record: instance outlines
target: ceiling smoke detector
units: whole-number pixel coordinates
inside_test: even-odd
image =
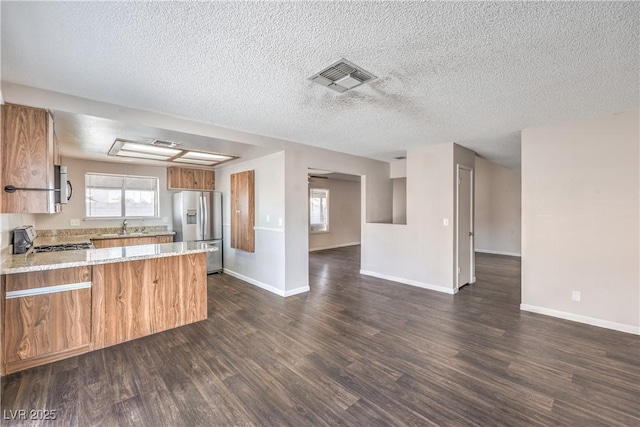
[[[343,93],[361,85],[375,80],[377,77],[371,73],[352,63],[343,58],[309,78],[312,81],[338,92]]]

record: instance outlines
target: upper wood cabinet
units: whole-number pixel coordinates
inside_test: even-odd
[[[231,174],[231,247],[250,252],[255,252],[255,232],[254,228],[255,222],[255,175],[253,170]]]
[[[168,189],[177,189],[192,190],[211,191],[215,190],[215,173],[213,170],[197,169],[177,167],[167,167],[167,185]]]
[[[12,193],[4,191],[4,186],[11,185],[16,187],[42,189],[54,189],[54,150],[53,123],[47,110],[10,104],[1,105],[0,160],[1,170],[0,195],[0,213],[52,213],[56,212],[54,191],[30,191],[18,190]]]

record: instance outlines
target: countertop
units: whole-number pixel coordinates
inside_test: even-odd
[[[153,232],[141,233],[113,234],[104,233],[94,234],[70,235],[62,235],[46,237],[37,237],[34,242],[34,246],[38,247],[46,245],[54,245],[72,243],[91,243],[91,240],[120,239],[121,238],[138,238],[164,236],[172,236],[176,233],[172,231],[151,231]]]
[[[3,256],[0,265],[0,274],[8,274],[73,267],[131,261],[145,259],[166,257],[217,251],[217,247],[198,242],[178,242],[172,243],[154,244],[83,250],[74,250],[68,251],[24,254]]]

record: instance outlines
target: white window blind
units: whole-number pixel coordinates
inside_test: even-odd
[[[310,207],[309,211],[310,221],[310,232],[325,232],[329,231],[329,210],[328,206],[329,202],[329,189],[319,189],[315,188],[310,190]]]
[[[158,217],[159,179],[155,177],[134,176],[91,173],[86,173],[85,179],[86,213],[87,218],[114,218],[137,217]]]

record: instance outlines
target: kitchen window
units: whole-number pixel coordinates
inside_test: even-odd
[[[107,174],[85,173],[86,218],[91,219],[145,218],[159,217],[159,179],[154,177]]]
[[[309,210],[310,224],[310,232],[313,233],[329,232],[329,189],[324,189],[314,188],[310,190],[310,206]]]

